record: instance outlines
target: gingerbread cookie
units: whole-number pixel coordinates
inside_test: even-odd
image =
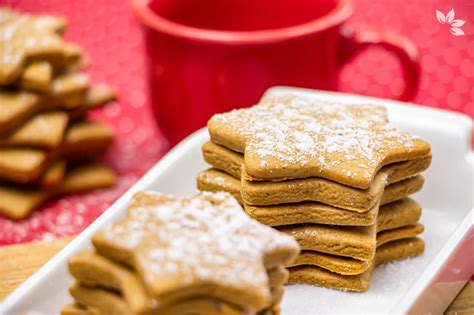
[[[0,90],[0,135],[2,135],[16,127],[23,121],[28,119],[32,113],[36,113],[41,107],[41,98],[35,93],[25,91],[15,92]]]
[[[14,186],[10,184],[0,184],[0,199],[2,202],[0,205],[0,214],[5,216],[14,220],[20,220],[25,218],[47,200],[55,196],[66,193],[72,193],[101,188],[111,187],[116,182],[116,177],[113,171],[106,167],[98,164],[86,164],[70,169],[66,174],[63,182],[57,183],[52,187],[24,187]]]
[[[420,173],[428,168],[431,162],[431,155],[417,160],[395,163],[385,166],[376,177],[370,188],[366,190],[357,189],[319,178],[289,180],[282,182],[261,182],[249,181],[246,177],[245,171],[242,181],[242,191],[247,204],[264,205],[295,202],[312,200],[321,202],[348,209],[356,209],[367,210],[374,206],[382,189],[383,174],[386,178],[388,184],[394,183],[413,176]],[[205,160],[214,167],[223,171],[237,178],[241,177],[239,170],[242,167],[243,159],[242,155],[210,142],[203,144],[203,155]],[[318,195],[325,198],[322,200],[316,200]],[[257,191],[260,187],[262,191]],[[332,199],[328,198],[333,195]]]
[[[90,287],[79,284],[74,284],[70,289],[70,294],[81,304],[86,306],[82,309],[97,311],[101,314],[115,314],[119,315],[140,314],[134,313],[129,309],[127,304],[121,296],[115,292],[96,287]],[[246,312],[239,307],[217,299],[199,297],[196,297],[165,306],[156,311],[156,314],[179,315],[189,314],[190,315],[229,315],[256,314],[253,312]],[[71,309],[69,305],[67,309]]]
[[[363,261],[353,258],[329,254],[321,252],[309,250],[303,250],[297,260],[288,267],[308,265],[319,267],[341,275],[357,275],[367,271],[373,261]],[[423,225],[419,224],[414,224],[383,231],[377,233],[377,248],[387,243],[394,241],[416,237],[424,231]]]
[[[377,244],[382,244],[395,239],[412,237],[424,231],[422,224],[416,224],[421,215],[421,207],[413,200],[407,198],[393,204],[389,204],[381,207],[379,216],[375,225],[367,227],[353,226],[339,226],[308,224],[283,226],[278,227],[279,230],[293,236],[298,242],[302,250],[311,250],[341,256],[350,257],[365,261],[371,260]]]
[[[331,272],[325,269],[309,265],[290,268],[290,274],[289,283],[294,284],[309,284],[347,291],[364,291],[368,290],[372,271],[375,266],[396,260],[404,259],[410,257],[421,255],[424,251],[425,244],[420,238],[410,238],[396,241],[390,242],[379,247],[374,261],[367,271],[357,275],[343,275]]]
[[[138,275],[129,269],[111,261],[107,258],[103,257],[92,251],[84,251],[72,257],[69,261],[69,270],[72,276],[83,284],[93,287],[98,286],[120,292],[128,307],[132,313],[143,314],[154,307],[154,302],[148,295]]]
[[[377,214],[381,214],[378,204],[366,212],[357,212],[338,208],[315,202],[301,202],[303,203],[284,204],[269,206],[252,206],[244,204],[245,211],[262,223],[272,226],[277,226],[295,224],[310,223],[355,226],[366,226],[371,225],[378,221]],[[421,189],[423,182],[423,178],[418,176],[413,178],[387,186],[383,194],[380,202],[382,207],[394,201],[400,200]],[[421,212],[413,208],[413,214],[418,214]],[[218,190],[226,190],[224,189],[215,189]]]
[[[312,223],[338,225],[366,226],[375,224],[378,212],[378,203],[372,208],[365,212],[358,212],[335,207],[316,202],[306,202],[274,205],[268,206],[254,206],[243,203],[240,193],[240,181],[237,179],[217,169],[208,169],[198,174],[197,179],[197,186],[199,190],[216,192],[221,191],[225,191],[230,193],[244,205],[244,209],[248,213],[255,219],[267,225],[276,226],[306,223]],[[384,191],[381,198],[384,204],[401,199],[421,189],[424,181],[422,176],[417,176],[387,186]],[[420,212],[412,207],[415,214]]]
[[[69,117],[67,113],[59,111],[54,111],[52,112],[47,112],[35,115],[7,136],[0,138],[0,146],[26,146],[44,148],[55,148],[62,142],[65,130],[69,121]]]
[[[19,84],[22,89],[37,91],[42,92],[47,92],[52,81],[53,77],[53,67],[50,62],[46,61],[34,61],[27,65],[24,70],[19,79]]]
[[[348,227],[334,227],[327,225],[316,225],[312,224],[308,225],[282,226],[277,229],[293,237],[298,243],[302,250],[309,250],[327,253],[340,256],[351,257],[359,260],[368,261],[372,260],[375,254],[376,244],[376,226],[360,227],[356,226]]]
[[[128,211],[127,218],[94,235],[93,242],[99,253],[113,260],[134,266],[143,278],[149,294],[160,303],[169,303],[188,296],[197,290],[202,293],[252,309],[261,309],[269,305],[271,301],[268,286],[268,277],[265,269],[288,263],[294,259],[298,251],[296,241],[252,220],[243,212],[235,199],[225,193],[212,194],[204,193],[195,197],[178,199],[155,193],[137,194]],[[176,240],[185,240],[188,236],[195,242],[204,242],[201,247],[174,246]],[[223,283],[224,273],[229,274],[230,269],[234,280]],[[253,246],[248,246],[247,241],[251,242]],[[170,250],[177,254],[170,255]],[[149,269],[150,264],[156,267]],[[169,282],[169,286],[162,285]]]
[[[53,107],[53,108],[59,106],[62,108],[67,109],[75,108],[83,104],[84,104],[89,86],[89,81],[86,74],[79,72],[73,72],[71,73],[67,73],[59,76],[54,79],[44,101],[48,103],[48,106]]]
[[[241,178],[241,172],[244,162],[244,156],[240,153],[209,141],[207,141],[202,147],[203,156],[205,161],[212,166],[229,174],[236,178]],[[382,170],[388,174],[388,182],[393,183],[420,173],[428,168],[431,163],[431,155],[430,155],[423,158],[405,162],[393,163],[382,168]]]
[[[382,245],[390,242],[396,240],[415,237],[420,234],[424,232],[424,225],[417,223],[419,224],[413,224],[391,229],[388,229],[377,233],[377,247]]]
[[[80,159],[86,156],[99,153],[110,147],[113,141],[113,132],[109,127],[101,123],[85,120],[80,120],[71,124],[66,131],[61,149],[61,155],[69,159]]]
[[[242,206],[244,203],[241,195],[240,184],[240,180],[233,177],[217,169],[212,168],[200,172],[197,176],[197,188],[201,191],[219,192],[220,191],[229,192]]]
[[[0,150],[0,179],[6,179],[14,182],[21,183],[31,182],[37,179],[47,166],[52,157],[45,151],[40,149],[26,148],[2,147]]]
[[[388,174],[380,171],[375,178],[371,187],[367,190],[363,190],[343,185],[320,178],[300,179],[278,182],[251,182],[242,177],[241,184],[241,191],[243,200],[246,204],[263,206],[268,205],[286,203],[294,203],[306,201],[315,201],[345,209],[360,212],[364,212],[370,210],[380,199],[387,184]],[[418,175],[417,179],[413,180],[414,176],[403,181],[399,181],[399,187],[408,187],[407,190],[415,192],[420,189],[424,181],[421,175]]]
[[[72,108],[63,104],[60,98],[53,102],[45,102],[43,97],[31,92],[23,91],[13,92],[4,90],[0,90],[0,136],[5,137],[16,128],[18,128],[30,118],[40,111],[53,110],[67,110],[67,113],[71,119],[75,119],[83,117],[86,112],[104,105],[116,99],[116,92],[113,90],[103,85],[93,86],[83,95],[82,87],[78,85],[77,88],[71,88],[73,94],[75,93],[79,95],[76,99],[84,98],[83,102],[79,104],[74,100],[69,101],[69,104],[76,102],[79,106]]]
[[[223,171],[227,173],[236,178],[240,179],[244,160],[243,154],[233,151],[215,143],[208,141],[202,145],[202,152],[204,160],[209,164],[215,168]]]
[[[36,184],[40,189],[51,190],[57,188],[63,181],[65,177],[66,173],[66,160],[57,160],[52,162],[44,172],[41,176],[36,183],[33,183],[33,188]]]
[[[113,136],[111,130],[106,126],[100,123],[88,121],[79,121],[69,126],[66,131],[61,146],[53,150],[48,150],[31,148],[11,147],[0,147],[0,179],[5,179],[17,183],[30,183],[36,181],[46,169],[51,161],[60,157],[68,159],[80,159],[100,153],[110,146]],[[42,141],[47,141],[43,138]]]
[[[75,255],[69,261],[69,270],[78,283],[73,290],[74,296],[85,306],[69,305],[63,308],[63,312],[72,311],[84,311],[96,307],[103,309],[107,309],[107,304],[103,302],[97,302],[95,297],[93,300],[90,295],[85,296],[81,293],[90,293],[93,295],[95,289],[99,289],[101,294],[111,294],[114,299],[116,292],[120,293],[120,304],[132,314],[168,313],[171,309],[193,311],[193,315],[194,313],[202,310],[206,315],[207,308],[203,308],[201,303],[208,301],[213,301],[208,298],[196,300],[196,299],[185,300],[171,305],[162,305],[158,306],[156,302],[149,297],[142,282],[137,274],[132,270],[114,262],[90,250],[86,250]],[[282,285],[287,281],[289,274],[287,270],[281,266],[268,270],[269,284],[271,289],[273,306],[278,304],[283,294],[283,289]],[[197,309],[187,309],[187,307],[194,305]],[[217,300],[213,300],[217,303],[222,303]]]
[[[279,180],[314,177],[323,178],[360,189],[368,189],[381,166],[392,163],[422,158],[430,155],[430,145],[424,141],[398,129],[389,126],[384,108],[379,106],[330,104],[326,102],[290,96],[264,99],[260,104],[247,109],[235,110],[228,113],[216,115],[207,123],[212,141],[239,152],[245,152],[245,169],[249,180]],[[245,145],[236,147],[237,143]]]
[[[80,54],[76,46],[64,42],[61,35],[66,26],[65,20],[59,17],[47,16],[40,16],[36,17],[24,14],[17,13],[5,8],[1,8],[0,15],[0,57],[0,85],[7,85],[16,81],[21,75],[27,62],[34,60],[43,60],[48,61],[59,68],[73,60],[78,59]]]

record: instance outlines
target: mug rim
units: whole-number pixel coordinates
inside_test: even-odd
[[[134,11],[141,23],[154,30],[175,37],[183,38],[195,41],[220,43],[237,44],[259,44],[280,41],[288,39],[295,38],[322,31],[334,26],[340,24],[349,18],[353,12],[352,0],[338,0],[335,8],[324,15],[311,21],[291,26],[279,28],[263,30],[243,31],[218,30],[199,28],[178,23],[160,16],[151,9],[148,4],[150,0],[131,0]]]

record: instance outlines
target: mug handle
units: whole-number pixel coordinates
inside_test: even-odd
[[[408,101],[412,99],[417,92],[420,76],[420,68],[419,53],[417,48],[411,40],[401,35],[392,32],[369,29],[353,30],[349,27],[346,27],[341,30],[343,47],[342,49],[341,64],[344,65],[359,53],[372,46],[378,45],[395,54],[401,62],[405,84],[405,88],[402,94],[397,97],[402,101]]]

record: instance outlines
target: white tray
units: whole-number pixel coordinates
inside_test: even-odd
[[[470,141],[472,120],[466,116],[409,104],[352,95],[281,87],[269,89],[266,94],[294,93],[341,102],[359,103],[364,102],[383,104],[388,108],[390,121],[395,125],[419,135],[432,144],[433,164],[425,174],[426,182],[423,191],[414,197],[424,205],[422,220],[426,230],[422,236],[427,245],[425,255],[405,261],[391,263],[377,268],[374,273],[369,291],[364,293],[349,293],[303,285],[288,286],[282,305],[282,314],[357,313],[408,313],[430,312],[437,315],[448,305],[472,274],[472,251],[474,239],[473,224],[473,154],[470,150]],[[176,195],[187,195],[196,193],[194,174],[207,167],[201,157],[201,146],[208,138],[207,130],[200,130],[189,137],[171,151],[101,216],[53,258],[26,281],[3,302],[0,314],[55,314],[71,299],[68,293],[68,286],[73,282],[67,271],[67,260],[73,253],[90,246],[90,237],[94,232],[122,216],[131,197],[136,191],[153,189]]]

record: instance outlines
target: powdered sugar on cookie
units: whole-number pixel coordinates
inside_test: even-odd
[[[223,114],[216,115],[210,120],[228,129],[233,136],[245,139],[245,167],[249,176],[255,179],[278,179],[279,174],[283,174],[281,179],[313,176],[324,177],[336,176],[341,182],[349,184],[356,178],[361,178],[368,184],[385,161],[395,155],[402,155],[411,151],[418,138],[389,125],[385,107],[370,105],[348,105],[298,97],[289,95],[281,97],[263,99],[259,104],[247,109],[236,110]]]
[[[198,283],[212,283],[239,291],[250,288],[266,299],[270,296],[267,285],[268,279],[263,260],[267,254],[280,251],[287,252],[287,259],[293,259],[298,251],[298,244],[291,238],[251,219],[232,196],[226,193],[205,193],[195,197],[183,198],[176,198],[154,193],[138,193],[128,211],[126,219],[111,226],[103,232],[105,239],[110,242],[133,251],[135,265],[157,299],[171,287],[159,285],[171,281],[170,286],[177,289]]]

